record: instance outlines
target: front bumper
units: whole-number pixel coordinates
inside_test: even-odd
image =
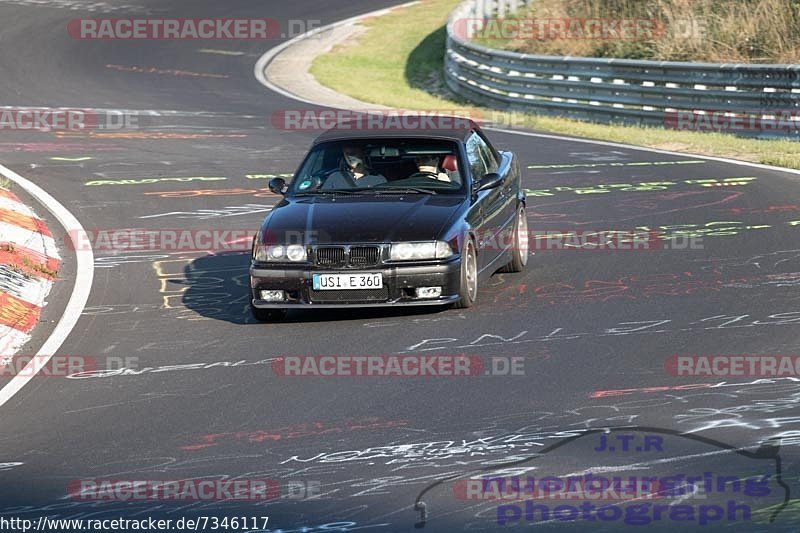
[[[442,305],[456,302],[459,298],[460,272],[460,257],[435,264],[396,265],[383,265],[373,268],[332,270],[311,268],[307,265],[294,268],[281,265],[273,267],[262,263],[252,266],[250,271],[252,306],[263,309],[278,308],[284,309],[304,307],[313,308],[331,308],[380,307],[400,305]],[[339,273],[357,273],[360,272],[382,272],[384,289],[333,291],[314,291],[312,287],[312,274]],[[415,287],[442,286],[442,295],[437,298],[418,298],[412,295]],[[258,298],[261,290],[284,290],[287,294],[287,300],[280,302],[265,301]]]

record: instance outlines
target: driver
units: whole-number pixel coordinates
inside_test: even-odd
[[[346,146],[343,149],[342,158],[340,169],[329,176],[324,185],[323,189],[342,189],[371,187],[388,182],[385,177],[375,173],[367,167],[365,153],[359,146]]]
[[[417,164],[419,174],[425,174],[440,181],[451,182],[450,176],[444,172],[439,170],[439,165],[440,161],[438,156],[434,155],[420,155],[415,158],[416,166]]]

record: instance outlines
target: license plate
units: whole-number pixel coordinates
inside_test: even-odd
[[[376,289],[383,288],[382,273],[358,273],[354,274],[313,274],[313,287],[314,291],[333,290]]]

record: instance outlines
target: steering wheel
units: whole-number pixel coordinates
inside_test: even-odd
[[[311,175],[312,178],[326,178],[330,175],[338,170],[339,169],[333,168],[335,169],[326,169],[320,170],[316,172]]]
[[[437,180],[438,181],[440,181],[438,173],[427,171],[418,171],[409,176],[407,179],[410,179],[416,177],[424,177]]]
[[[335,168],[317,172],[310,177],[317,182],[316,188],[320,190],[326,190],[325,187],[328,182],[327,178],[332,174],[339,172],[342,177],[343,177],[349,188],[357,188],[359,187],[353,174],[352,170],[348,167],[341,165],[340,168]]]

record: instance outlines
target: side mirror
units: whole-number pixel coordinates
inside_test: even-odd
[[[496,173],[489,173],[481,180],[477,189],[477,192],[493,189],[498,187],[502,184],[503,180],[502,176]]]
[[[270,191],[276,194],[283,195],[286,189],[286,183],[284,179],[279,177],[277,177],[270,180],[268,184],[268,187]]]

